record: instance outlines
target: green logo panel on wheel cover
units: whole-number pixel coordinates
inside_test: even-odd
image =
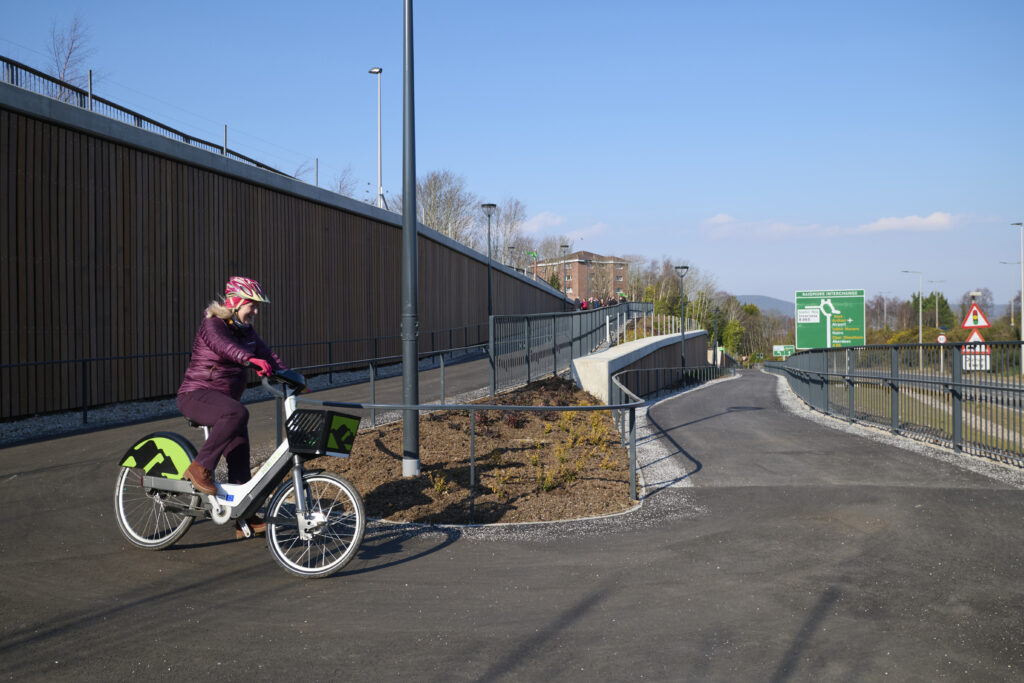
[[[172,479],[182,479],[185,471],[191,462],[190,455],[183,446],[173,439],[157,436],[144,439],[133,446],[119,464],[125,467],[141,467],[148,476],[160,476]]]

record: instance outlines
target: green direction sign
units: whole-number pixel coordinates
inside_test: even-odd
[[[787,358],[795,353],[795,345],[773,345],[773,356],[778,357]]]
[[[865,345],[865,303],[864,290],[812,290],[796,292],[796,349],[827,348]]]

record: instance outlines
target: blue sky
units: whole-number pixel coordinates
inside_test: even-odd
[[[1003,304],[1020,290],[1019,261],[1019,231],[1008,224],[1024,220],[1024,2],[983,0],[956,2],[741,1],[600,3],[571,1],[506,3],[421,0],[415,7],[417,171],[450,169],[486,202],[515,197],[526,205],[534,235],[569,234],[579,248],[606,254],[663,257],[697,266],[733,294],[762,294],[792,301],[793,290],[853,288],[903,297],[918,289],[918,276],[899,271],[922,270],[925,292],[938,289],[953,301],[972,288],[988,287]],[[383,67],[383,163],[385,192],[401,192],[402,0],[327,3],[207,2],[148,3],[35,1],[6,3],[0,28],[0,54],[43,67],[52,20],[66,24],[77,11],[89,27],[98,94],[197,136],[219,142],[227,123],[230,147],[290,173],[317,156],[323,185],[349,165],[371,198],[376,192],[377,79],[366,71]]]

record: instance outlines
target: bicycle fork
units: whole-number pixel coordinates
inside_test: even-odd
[[[293,455],[292,479],[296,510],[296,520],[300,540],[307,541],[312,539],[325,523],[326,519],[322,512],[311,510],[312,502],[309,488],[304,479],[304,468],[298,455]]]

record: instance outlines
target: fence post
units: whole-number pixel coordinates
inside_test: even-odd
[[[371,395],[370,400],[371,404],[376,404],[375,391],[375,370],[374,363],[372,360],[369,365],[369,371],[370,391]],[[371,426],[376,427],[375,411],[375,407],[371,406]]]
[[[440,356],[440,379],[441,405],[445,405],[445,370],[444,355],[443,352]]]
[[[551,319],[552,341],[552,375],[557,377],[557,366],[558,344],[558,338],[557,319],[553,315]]]
[[[531,366],[532,347],[531,322],[531,318],[526,316],[526,349],[527,355],[526,359],[527,371],[527,385],[532,381]]]
[[[475,438],[476,410],[471,408],[470,410],[471,418],[471,436],[470,487],[470,524],[475,524]]]
[[[829,354],[827,350],[821,351],[822,363],[822,412],[829,415],[829,401],[830,379],[828,376],[829,366]]]
[[[83,359],[82,364],[81,380],[82,384],[82,423],[87,424],[88,406],[88,392],[87,388],[88,384],[88,376],[87,363],[89,362]]]
[[[952,397],[952,407],[953,447],[956,452],[963,452],[963,412],[962,407],[963,393],[962,389],[963,369],[963,347],[956,344],[953,348],[952,359],[952,383],[951,387]]]
[[[629,415],[629,440],[630,444],[629,448],[630,466],[629,464],[630,494],[630,499],[635,501],[637,500],[636,479],[636,439],[635,416],[635,407],[631,407]]]
[[[899,415],[900,408],[898,374],[899,353],[897,347],[893,346],[889,348],[891,353],[890,362],[890,375],[889,379],[890,391],[891,430],[894,434],[898,434],[900,422]]]
[[[496,367],[495,356],[494,333],[494,317],[490,315],[488,324],[489,336],[488,345],[488,349],[490,369],[490,380],[489,389],[491,398],[495,395],[496,385]]]
[[[852,376],[854,371],[854,357],[852,348],[847,348],[847,365],[846,370],[848,387],[849,415],[849,420],[851,423],[855,422],[855,382]]]
[[[333,342],[328,340],[328,350],[329,372],[329,382],[333,385]]]

